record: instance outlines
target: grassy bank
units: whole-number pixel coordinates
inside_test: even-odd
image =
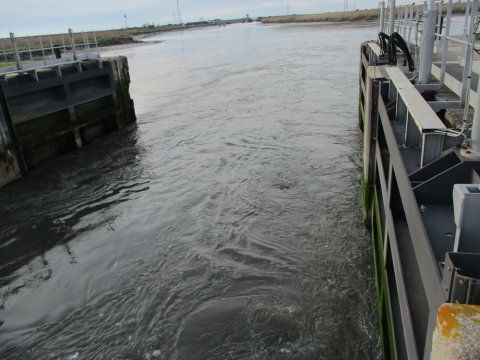
[[[365,10],[346,11],[338,12],[331,12],[315,14],[295,15],[264,17],[261,22],[267,24],[284,23],[292,23],[315,22],[349,22],[372,21],[377,20],[379,16],[379,9],[367,9]],[[458,3],[453,5],[453,13],[463,13],[465,10],[465,3]],[[415,6],[415,12],[421,11],[420,6]],[[444,6],[444,14],[446,11],[446,6]]]
[[[182,29],[186,29],[205,25],[184,26],[178,25],[166,25],[164,26],[147,26],[124,29],[119,29],[96,31],[95,34],[98,46],[108,46],[132,43],[138,42],[135,38],[139,36]],[[49,48],[50,44],[57,45],[63,45],[63,41],[68,47],[70,44],[69,35],[66,33],[62,34],[44,35],[28,37],[16,37],[17,45],[21,51],[29,48],[36,49],[41,48],[40,43],[40,37],[44,48]],[[9,38],[0,39],[0,49],[3,48],[7,52],[12,50],[11,42]],[[74,38],[75,44],[79,46],[83,46],[84,40],[83,33],[75,33]],[[94,43],[94,32],[87,32],[88,39],[90,43]]]
[[[7,67],[16,65],[16,62],[0,62],[0,68],[3,67]]]
[[[262,18],[262,23],[268,24],[271,23],[291,23],[314,22],[343,22],[373,20],[378,18],[378,9],[371,9],[369,10],[348,11],[338,12],[332,12],[316,14],[297,15],[279,16],[274,16],[270,17]]]
[[[157,33],[161,32],[177,30],[181,29],[185,29],[185,27],[180,25],[166,25],[164,26],[152,26],[132,28],[101,31],[97,31],[96,34],[98,46],[107,46],[123,44],[132,43],[136,42],[135,37]]]

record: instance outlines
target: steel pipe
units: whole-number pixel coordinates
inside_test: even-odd
[[[395,0],[390,0],[389,11],[389,34],[387,35],[392,35],[395,30],[394,31],[395,21]]]
[[[422,37],[419,76],[419,84],[426,84],[430,83],[431,73],[432,67],[433,53],[436,29],[436,20],[437,20],[435,8],[435,0],[430,0],[428,4],[427,10],[424,16],[424,25]]]
[[[381,1],[379,5],[380,11],[379,28],[379,32],[384,32],[385,13],[385,2],[383,1]]]

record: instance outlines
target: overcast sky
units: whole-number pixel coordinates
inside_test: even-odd
[[[17,36],[65,32],[70,26],[75,31],[118,28],[125,27],[124,15],[127,15],[127,26],[140,26],[146,23],[163,24],[173,23],[176,9],[176,0],[40,0],[2,0],[1,9],[2,17],[0,21],[0,37],[7,37],[9,32],[14,32]],[[247,13],[252,17],[287,14],[287,8],[291,14],[312,13],[331,11],[342,11],[344,6],[344,0],[180,0],[181,13],[184,22],[218,18],[226,19],[244,17]],[[378,0],[349,0],[349,7],[361,9],[378,7]]]

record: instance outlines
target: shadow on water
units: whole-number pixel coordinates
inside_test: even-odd
[[[2,290],[0,301],[4,302],[11,293],[18,292],[24,285],[9,290],[8,286],[15,278],[15,272],[29,263],[38,256],[42,259],[38,271],[38,280],[47,280],[50,274],[48,260],[42,255],[54,247],[59,246],[68,254],[71,262],[75,262],[75,254],[70,250],[69,242],[81,233],[95,227],[104,226],[113,221],[117,215],[108,214],[109,207],[129,200],[129,194],[145,189],[148,185],[137,182],[142,178],[143,169],[140,158],[142,150],[138,145],[136,128],[131,127],[118,133],[112,134],[98,139],[82,149],[48,161],[25,177],[0,189],[0,217],[2,225],[0,231],[0,286]],[[93,212],[101,215],[95,221],[81,224],[82,219]]]
[[[362,224],[359,187],[361,148],[356,116],[358,44],[376,30],[372,28],[243,25],[164,35],[164,42],[127,50],[138,117],[138,128],[103,138],[91,145],[52,162],[20,181],[0,190],[0,222],[0,352],[7,359],[239,359],[379,359],[374,280],[370,238]]]

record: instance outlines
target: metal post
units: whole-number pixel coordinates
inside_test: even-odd
[[[393,8],[395,21],[394,22],[394,31],[399,32],[399,26],[401,21],[400,19],[401,7],[395,7]]]
[[[468,31],[467,36],[467,44],[465,49],[464,60],[464,69],[462,79],[462,92],[460,98],[460,102],[464,105],[467,98],[467,93],[470,89],[471,70],[471,66],[473,53],[473,45],[475,41],[474,26],[474,19],[478,11],[478,0],[473,0],[471,6],[471,12]]]
[[[479,154],[480,154],[480,91],[480,82],[479,80],[477,87],[477,95],[475,100],[476,104],[475,110],[473,118],[472,128],[471,135],[471,149],[474,153]]]
[[[399,6],[398,8],[397,21],[397,31],[399,34],[403,36],[402,31],[403,33],[403,6]]]
[[[389,34],[387,35],[392,35],[394,31],[395,21],[395,0],[390,0],[389,23]]]
[[[410,49],[411,41],[411,33],[413,25],[414,6],[413,5],[409,5],[409,26],[408,31],[407,44]]]
[[[384,32],[385,11],[385,2],[383,1],[381,1],[379,5],[380,9],[380,13],[379,28],[379,32]]]
[[[477,88],[477,93],[475,101],[476,104],[473,118],[471,136],[471,150],[476,154],[480,154],[480,81],[478,81]],[[473,3],[473,10],[475,10],[475,13],[478,12],[478,0]],[[475,21],[476,15],[474,15],[471,20],[473,24],[477,21]],[[475,37],[473,37],[472,42],[472,47],[476,46],[475,45]],[[472,24],[471,28],[474,32],[474,25]]]
[[[30,59],[30,61],[33,61],[33,55],[31,49],[30,38],[28,37],[26,38],[28,50]]]
[[[41,36],[37,37],[39,38],[40,48],[41,48],[42,56],[42,57],[45,62],[45,54],[43,46],[43,44]]]
[[[466,0],[465,5],[466,9],[465,7],[464,23],[464,27],[463,32],[464,40],[467,40],[468,34],[469,25],[470,9],[470,0]],[[466,45],[463,45],[462,48],[462,52],[465,52],[466,50]]]
[[[466,39],[468,35],[468,31],[469,27],[468,24],[469,24],[470,6],[470,0],[466,0],[466,6],[464,22],[464,35],[465,39]]]
[[[74,38],[73,34],[72,29],[69,28],[68,30],[70,39],[70,41],[72,48],[73,60],[76,61],[77,59],[77,57],[75,49],[75,45]]]
[[[441,20],[443,8],[442,7],[443,4],[439,2],[438,7],[437,21],[436,28],[436,33],[442,34],[442,28],[440,27],[442,23]],[[435,39],[439,39],[441,37],[437,37],[436,35]]]
[[[429,0],[428,7],[424,17],[425,18],[424,23],[423,33],[422,35],[420,67],[419,74],[419,84],[427,84],[430,82],[432,63],[434,44],[436,24],[435,4],[435,0]]]
[[[450,34],[450,29],[452,13],[452,9],[453,5],[452,0],[449,0],[447,7],[447,18],[444,36],[443,50],[442,57],[441,71],[440,80],[440,85],[443,86],[445,77],[446,67],[446,63],[448,59],[448,38]]]
[[[15,36],[13,32],[11,32],[10,35],[13,50],[16,62],[17,68],[18,70],[22,70],[23,69],[19,51],[18,50],[18,49]]]
[[[4,45],[4,43],[5,42],[1,41],[2,47],[2,52],[4,59],[5,62],[8,62],[8,59]]]
[[[52,54],[53,57],[54,55],[54,48],[52,38],[53,37],[49,36],[49,40]]]
[[[402,8],[403,7],[399,6],[395,9],[395,26],[394,30],[399,33],[401,32],[401,25],[402,19],[401,21]]]
[[[67,51],[65,41],[63,33],[61,36],[64,52],[65,54]]]
[[[96,49],[97,47],[98,49],[98,44],[96,36],[96,32],[93,32],[94,41]]]

